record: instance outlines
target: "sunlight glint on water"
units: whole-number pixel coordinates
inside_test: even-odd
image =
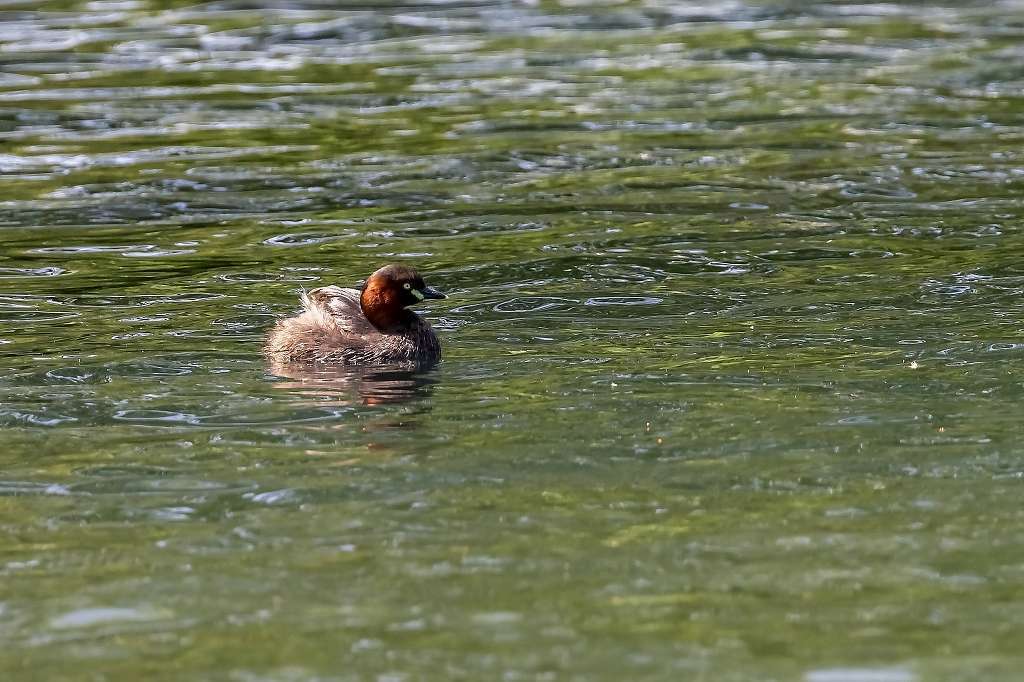
[[[564,2],[389,3],[10,0],[0,7],[0,391],[0,671],[11,680],[727,680],[1017,680],[1024,558],[1020,505],[1024,452],[1019,440],[1024,341],[1020,63],[1024,13],[1020,4]],[[393,259],[414,263],[450,298],[423,307],[445,343],[446,362],[417,377],[382,370],[270,373],[260,357],[260,337],[275,318],[295,310],[299,289],[355,282]]]

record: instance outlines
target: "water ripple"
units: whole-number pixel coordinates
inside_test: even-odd
[[[59,267],[49,266],[50,267],[26,268],[0,267],[0,278],[15,278],[38,277],[57,277],[62,275],[69,274],[69,271]]]
[[[0,602],[0,666],[12,678],[154,678],[167,660],[181,679],[298,680],[345,674],[354,679],[700,679],[913,680],[938,671],[956,679],[1017,680],[1017,617],[1007,596],[1024,575],[1012,552],[1019,545],[1024,264],[1024,129],[1019,118],[1024,7],[1019,2],[967,3],[564,2],[436,2],[0,0],[0,514],[5,541]],[[445,360],[431,372],[280,367],[261,357],[261,335],[275,317],[295,311],[301,287],[356,283],[391,259],[412,263],[451,297],[418,308],[440,334]],[[913,666],[839,667],[828,662],[910,659]]]

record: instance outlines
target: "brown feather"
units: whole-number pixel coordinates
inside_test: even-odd
[[[323,287],[304,293],[301,299],[304,310],[297,316],[278,321],[268,335],[264,349],[266,355],[275,362],[307,362],[327,364],[385,364],[404,362],[420,364],[437,362],[441,355],[440,343],[429,324],[412,311],[403,307],[393,287],[375,274],[361,291],[333,286]]]

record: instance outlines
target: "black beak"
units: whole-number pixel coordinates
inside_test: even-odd
[[[421,291],[424,299],[446,299],[447,297],[445,294],[434,288],[429,286],[425,286]]]

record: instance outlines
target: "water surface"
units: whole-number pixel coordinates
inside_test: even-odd
[[[1024,5],[1018,2],[917,3],[599,2],[161,2],[154,0],[0,2],[0,651],[7,680],[394,681],[435,680],[782,680],[878,682],[1019,678],[1024,606],[1024,449],[1019,438],[1024,369],[1024,156]],[[300,288],[354,282],[393,259],[417,264],[450,299],[423,307],[445,344],[445,363],[424,375],[332,371],[276,376],[260,360],[260,338],[274,318],[294,311]]]

